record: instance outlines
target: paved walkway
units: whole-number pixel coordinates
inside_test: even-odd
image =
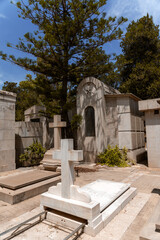
[[[160,199],[160,169],[150,169],[142,165],[138,165],[128,168],[114,168],[100,167],[98,171],[92,172],[79,173],[80,176],[76,178],[76,185],[82,186],[91,182],[98,179],[117,181],[128,183],[132,186],[137,188],[138,192],[137,196],[108,224],[95,238],[83,234],[80,239],[87,240],[95,239],[98,240],[102,239],[111,240],[138,240],[141,230],[151,215],[153,210],[157,204]],[[0,233],[6,229],[19,223],[42,211],[39,206],[40,202],[40,196],[36,196],[36,197],[29,199],[17,204],[13,205],[8,204],[0,201]],[[13,239],[36,239],[34,240],[43,239],[53,239],[60,240],[69,234],[70,231],[62,229],[54,228],[44,222],[38,225],[18,236]],[[6,173],[0,175],[15,174],[23,169],[12,172]]]

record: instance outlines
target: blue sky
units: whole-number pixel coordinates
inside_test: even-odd
[[[18,38],[23,36],[26,32],[33,32],[33,25],[28,21],[18,18],[18,14],[17,9],[14,5],[10,3],[10,0],[0,0],[0,30],[1,28],[0,35],[0,51],[3,51],[5,53],[14,54],[15,56],[19,56],[19,54],[16,50],[6,47],[7,42],[10,42],[14,44],[18,43]],[[126,27],[132,20],[137,20],[148,13],[153,16],[154,23],[160,26],[160,0],[107,0],[106,11],[108,15],[120,17],[121,16],[128,18],[128,21],[123,27],[124,32]],[[18,82],[25,80],[25,77],[28,72],[17,66],[13,64],[0,60],[0,89],[5,81]],[[111,53],[115,52],[115,53],[119,54],[121,50],[119,46],[119,41],[113,41],[112,43],[108,44],[107,53]]]

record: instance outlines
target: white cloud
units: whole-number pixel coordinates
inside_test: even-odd
[[[6,19],[7,17],[3,14],[0,13],[0,18]]]
[[[127,17],[129,21],[135,20],[139,18],[140,18],[148,13],[153,16],[154,23],[156,24],[160,24],[160,1],[158,0],[116,0],[109,0],[108,3],[110,3],[110,6],[107,11],[108,15],[120,17],[120,16]]]

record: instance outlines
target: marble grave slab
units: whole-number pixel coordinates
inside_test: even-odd
[[[130,185],[131,184],[128,184],[117,182],[102,180],[97,180],[93,182],[82,187],[81,188],[82,191],[88,193],[90,196],[92,201],[100,203],[100,210],[101,212],[113,202],[119,197],[126,191],[129,189]]]
[[[5,178],[0,178],[0,187],[2,187],[13,190],[19,189],[29,185],[33,184],[49,179],[57,176],[61,174],[58,173],[49,171],[37,170],[32,170],[34,171],[20,173],[16,175],[12,176],[4,177]]]

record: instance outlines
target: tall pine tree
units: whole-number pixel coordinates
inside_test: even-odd
[[[104,10],[107,0],[22,0],[16,3],[20,13],[19,17],[30,20],[38,29],[32,33],[27,33],[24,35],[24,39],[20,39],[17,45],[8,44],[8,47],[12,47],[23,53],[27,53],[26,57],[21,57],[17,58],[12,55],[8,56],[4,53],[0,52],[2,59],[6,60],[18,65],[23,68],[33,71],[36,75],[36,79],[32,79],[31,74],[29,77],[32,87],[36,89],[45,105],[49,108],[62,114],[64,119],[67,120],[67,110],[71,105],[73,100],[72,96],[75,96],[76,87],[83,78],[91,75],[103,78],[109,71],[109,57],[107,56],[102,48],[104,44],[113,40],[121,37],[122,32],[119,26],[126,20],[122,18],[117,20],[116,17],[111,17],[107,18]]]
[[[124,37],[121,42],[121,45],[123,54],[117,57],[117,64],[120,76],[120,92],[130,92],[134,94],[143,99],[160,97],[160,51],[159,30],[159,26],[157,26],[153,23],[153,19],[148,14],[136,21],[132,21],[132,23],[128,25],[127,31]]]

